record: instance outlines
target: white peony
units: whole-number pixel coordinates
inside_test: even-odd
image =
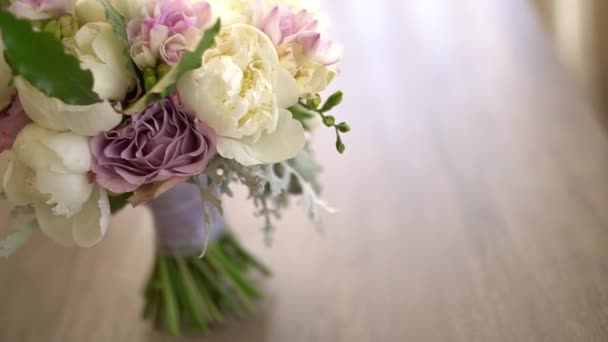
[[[305,9],[309,11],[318,11],[320,8],[320,0],[262,0],[261,2],[265,7],[266,10],[274,6],[287,6],[294,10],[298,10]]]
[[[94,85],[93,89],[102,99],[123,101],[128,91],[134,85],[134,79],[127,69],[128,59],[125,45],[116,34],[111,24],[102,22],[89,23],[81,27],[75,36],[64,39],[64,44],[68,50],[75,54],[80,61],[82,67],[91,71],[94,77]]]
[[[81,24],[84,24],[94,22],[108,22],[107,18],[105,8],[99,0],[77,0],[75,7],[75,14]],[[146,0],[110,0],[110,4],[122,15],[126,22],[127,22],[136,17],[139,17],[143,15]]]
[[[271,8],[277,5],[286,6],[294,10],[304,9],[315,12],[320,9],[320,4],[318,0],[233,0],[206,0],[211,5],[215,18],[221,18],[223,25],[230,25],[238,23],[256,25]]]
[[[220,18],[224,26],[227,26],[239,23],[247,24],[251,24],[256,14],[257,8],[252,1],[246,0],[206,0],[211,5],[214,21]]]
[[[11,83],[12,77],[12,73],[11,69],[4,59],[4,45],[3,41],[0,36],[0,110],[1,110],[8,106],[14,93],[14,89]]]
[[[10,201],[18,206],[33,205],[40,229],[54,240],[65,245],[76,245],[87,247],[96,244],[104,235],[109,225],[110,209],[107,193],[103,189],[93,185],[88,176],[92,156],[89,147],[89,139],[69,132],[58,132],[45,129],[35,124],[29,124],[20,132],[13,146],[14,154],[4,178],[4,191]]]
[[[286,109],[298,101],[298,90],[295,81],[287,71],[281,67],[273,44],[266,35],[254,27],[242,24],[225,27],[218,35],[215,47],[207,51],[203,57],[203,67],[185,74],[178,83],[178,92],[184,105],[196,113],[203,122],[215,129],[218,136],[218,153],[225,158],[234,159],[243,165],[268,164],[293,158],[305,145],[304,130],[300,122],[292,118],[291,113]]]
[[[146,4],[147,0],[109,0],[113,6],[124,18],[127,22],[137,17],[143,16],[144,11]]]
[[[122,116],[115,111],[112,105],[108,100],[123,100],[134,81],[127,69],[128,58],[125,53],[125,47],[113,30],[111,24],[98,22],[84,25],[74,37],[64,39],[64,46],[79,58],[82,67],[91,71],[94,78],[94,85],[93,90],[105,101],[91,105],[83,106],[66,104],[58,99],[48,97],[41,92],[21,77],[16,77],[14,82],[17,89],[25,112],[32,120],[42,127],[59,131],[71,131],[79,135],[88,136],[94,136],[101,132],[110,130],[121,122]]]
[[[77,18],[80,25],[97,22],[108,22],[106,15],[105,8],[102,3],[98,0],[78,0],[75,4],[75,15]]]

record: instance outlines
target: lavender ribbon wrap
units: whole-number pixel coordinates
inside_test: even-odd
[[[163,254],[174,256],[189,256],[201,253],[207,233],[203,210],[202,202],[199,189],[194,185],[185,183],[175,187],[152,201],[148,202],[153,214],[159,249]],[[214,211],[211,216],[211,226],[209,230],[209,243],[215,241],[222,237],[226,230],[225,220],[218,212]]]

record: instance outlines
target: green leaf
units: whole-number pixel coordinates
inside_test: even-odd
[[[128,35],[127,34],[125,20],[122,16],[113,6],[108,0],[97,0],[105,7],[105,14],[108,20],[112,26],[115,32],[123,42],[125,46],[123,53],[127,57],[128,63],[127,67],[128,71],[132,73],[135,78],[136,76],[136,68],[130,56],[129,49]]]
[[[101,101],[98,96],[93,90],[94,81],[92,73],[88,70],[81,69],[78,59],[66,53],[62,43],[51,34],[47,32],[36,32],[29,22],[18,19],[7,11],[0,11],[0,28],[5,47],[5,57],[15,75],[20,75],[47,96],[57,98],[67,104],[76,105],[90,105]]]
[[[221,22],[219,18],[214,25],[209,29],[205,33],[203,37],[197,46],[194,51],[186,52],[182,57],[179,63],[176,67],[177,71],[176,79],[179,80],[186,72],[200,68],[202,65],[202,57],[205,51],[211,47],[214,43],[215,37],[219,32],[221,28]]]
[[[5,10],[11,5],[11,1],[9,0],[0,0],[0,10]]]
[[[167,90],[173,89],[181,77],[187,72],[201,67],[202,63],[202,57],[205,51],[211,47],[214,43],[215,37],[219,32],[221,28],[221,21],[218,19],[216,23],[209,29],[205,33],[203,37],[198,44],[194,51],[188,52],[183,55],[179,63],[168,71],[166,75],[158,81],[158,83],[139,100],[125,111],[124,114],[130,115],[138,113],[144,110],[151,102],[160,98],[167,94]]]
[[[128,203],[128,199],[134,194],[132,192],[118,195],[110,195],[109,198],[111,213],[114,214],[123,209]]]

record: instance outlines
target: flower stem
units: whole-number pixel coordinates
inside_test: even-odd
[[[248,276],[248,271],[254,269],[266,276],[270,275],[268,268],[246,251],[229,232],[218,240],[210,243],[205,257],[201,260],[197,255],[189,256],[163,256],[159,250],[152,273],[145,290],[145,305],[141,316],[152,321],[158,330],[167,329],[172,335],[179,336],[186,329],[205,334],[218,325],[222,324],[228,315],[239,317],[252,309],[254,301],[261,298],[263,294],[261,290],[255,286]]]

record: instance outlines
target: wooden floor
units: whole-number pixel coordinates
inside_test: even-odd
[[[240,197],[229,203],[228,213],[242,240],[274,268],[276,275],[262,284],[269,294],[252,317],[228,325],[202,341],[338,342],[397,341],[417,342],[526,341],[608,341],[608,140],[587,99],[565,72],[525,0],[331,0],[326,5],[333,18],[333,33],[348,46],[342,75],[335,84],[349,95],[341,111],[355,129],[347,138],[348,153],[342,158],[334,154],[331,132],[320,133],[315,143],[325,166],[326,199],[341,211],[328,219],[321,235],[296,208],[288,213],[271,249],[265,247],[249,205]],[[0,342],[128,342],[172,340],[154,333],[139,318],[142,285],[151,263],[153,241],[150,217],[144,209],[123,212],[114,222],[107,240],[91,250],[63,249],[40,236],[7,261],[0,261]]]

